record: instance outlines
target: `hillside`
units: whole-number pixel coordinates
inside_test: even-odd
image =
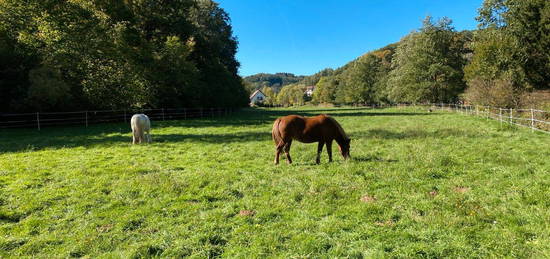
[[[277,73],[273,74],[263,73],[253,75],[249,76],[243,78],[246,87],[249,92],[253,92],[255,90],[265,87],[271,87],[275,92],[279,92],[283,86],[300,82],[306,77],[304,76],[298,76],[291,73]]]

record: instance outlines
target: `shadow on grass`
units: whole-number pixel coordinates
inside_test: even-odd
[[[245,126],[252,126],[269,125],[278,117],[293,114],[297,114],[305,116],[312,116],[324,113],[328,113],[335,117],[362,116],[407,116],[434,115],[438,113],[406,112],[386,112],[365,108],[342,108],[338,109],[317,109],[307,110],[275,109],[271,110],[263,109],[244,109],[227,117],[220,117],[186,120],[160,121],[152,121],[153,132],[153,141],[162,143],[186,141],[213,143],[224,143],[254,141],[262,141],[270,138],[270,131],[262,132],[246,132],[218,134],[189,134],[155,135],[155,129],[174,127],[195,128]],[[81,146],[86,147],[97,145],[110,145],[124,143],[131,144],[131,130],[128,123],[107,123],[92,125],[87,128],[81,126],[71,127],[54,127],[44,128],[40,131],[33,129],[22,129],[0,130],[0,153],[15,152],[30,150],[41,150],[47,148],[77,147]],[[382,130],[377,132],[360,133],[360,137],[403,138],[414,135],[409,133],[396,133],[389,131]]]
[[[435,138],[458,137],[482,137],[483,134],[476,132],[457,129],[441,129],[433,131],[417,130],[409,130],[401,131],[397,132],[384,129],[374,129],[366,131],[360,132],[355,132],[352,137],[367,138],[397,139],[420,138]]]
[[[385,159],[378,156],[370,155],[366,156],[352,156],[351,159],[352,161],[361,162],[398,162],[398,160],[392,159]]]
[[[37,138],[29,138],[26,142],[18,141],[9,141],[0,145],[0,153],[26,151],[35,151],[50,148],[56,149],[61,148],[86,147],[91,147],[99,145],[106,146],[125,144],[130,145],[132,140],[130,136],[117,135],[109,136],[82,135],[78,136],[63,136],[51,137],[47,139]],[[158,143],[174,143],[181,142],[204,143],[218,143],[223,144],[241,142],[263,141],[271,139],[271,132],[240,132],[238,133],[216,134],[166,134],[152,135],[153,140],[153,144]]]

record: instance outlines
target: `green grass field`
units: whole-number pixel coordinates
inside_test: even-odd
[[[27,129],[0,131],[0,257],[156,257],[267,257],[300,258],[339,257],[368,258],[372,257],[429,258],[449,257],[478,258],[526,257],[537,258],[550,257],[550,135],[502,126],[497,122],[448,112],[427,113],[424,109],[410,108],[398,109],[310,108],[297,109],[245,110],[226,118],[180,121],[153,121],[153,145],[132,146],[129,124],[93,125],[89,128],[77,127],[46,128],[41,131]],[[291,152],[295,164],[287,165],[284,157],[279,166],[273,166],[274,147],[270,135],[272,121],[278,116],[295,113],[310,115],[325,113],[335,116],[352,139],[350,161],[344,161],[334,145],[335,162],[327,164],[327,154],[323,152],[321,165],[315,165],[316,144],[293,143]]]

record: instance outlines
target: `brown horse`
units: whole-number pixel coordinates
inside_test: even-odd
[[[332,141],[336,140],[342,155],[345,159],[349,158],[350,140],[338,122],[329,116],[323,114],[313,117],[304,117],[296,115],[291,115],[278,118],[274,123],[272,130],[272,137],[276,146],[275,164],[279,164],[279,158],[280,154],[284,149],[289,165],[292,161],[289,152],[293,139],[304,143],[309,143],[318,142],[318,146],[316,162],[318,165],[320,162],[320,155],[325,144],[326,144],[329,158],[329,162],[332,162]]]

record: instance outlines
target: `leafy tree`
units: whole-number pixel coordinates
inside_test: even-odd
[[[0,88],[2,97],[12,101],[3,102],[2,110],[48,109],[55,110],[143,107],[242,106],[248,103],[247,93],[237,72],[239,65],[235,58],[237,42],[232,33],[229,16],[213,1],[177,0],[173,1],[135,0],[93,1],[77,0],[66,2],[52,0],[34,1],[1,0],[0,5],[0,54],[7,59],[0,60],[0,73],[6,76]],[[17,70],[9,69],[9,60],[17,60],[20,66]],[[55,75],[51,80],[45,80],[44,74]],[[56,89],[52,80],[59,82],[60,88]],[[63,92],[67,94],[48,95]]]
[[[322,103],[334,103],[337,84],[337,82],[334,78],[330,77],[321,77],[321,79],[319,80],[313,93],[312,99],[313,103],[319,104]]]
[[[297,105],[304,105],[305,103],[304,99],[305,95],[305,86],[300,84],[292,84],[294,85],[289,85],[282,88],[280,92],[277,95],[277,104],[280,105],[286,106]]]
[[[550,89],[550,83],[550,35],[550,1],[544,0],[485,0],[482,7],[479,11],[480,34],[487,34],[479,38],[480,42],[490,41],[485,44],[491,44],[491,40],[498,37],[506,39],[507,46],[514,55],[519,57],[513,61],[522,69],[525,76],[523,86],[525,88]],[[504,50],[502,60],[511,55]]]
[[[375,98],[375,85],[378,79],[379,75],[380,59],[372,54],[368,54],[355,61],[351,67],[341,74],[342,79],[341,83],[343,98],[343,102],[348,104],[352,103],[356,104],[360,103],[365,104],[374,102]]]
[[[465,39],[457,36],[459,35],[451,25],[451,19],[443,18],[435,23],[427,16],[420,31],[411,33],[402,40],[398,47],[392,63],[394,70],[390,72],[389,85],[391,99],[400,102],[451,102],[456,100],[465,87],[463,79],[463,68],[466,61],[463,55],[466,51],[465,47]]]

